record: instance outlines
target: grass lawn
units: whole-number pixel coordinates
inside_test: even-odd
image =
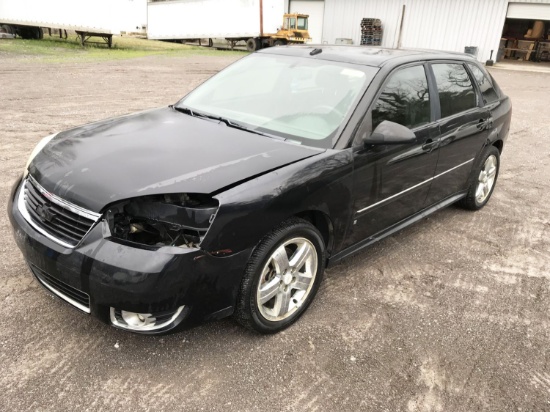
[[[18,57],[31,60],[37,60],[41,62],[86,62],[104,60],[128,59],[153,55],[193,56],[198,55],[209,55],[218,56],[237,53],[244,54],[244,52],[236,51],[221,51],[211,48],[136,38],[124,36],[113,36],[113,45],[111,49],[104,45],[92,44],[81,46],[74,33],[70,34],[67,39],[60,39],[57,35],[49,36],[45,33],[43,40],[6,39],[0,39],[0,56]],[[91,41],[101,41],[101,38],[92,38]]]

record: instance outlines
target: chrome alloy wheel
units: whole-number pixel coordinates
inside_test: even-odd
[[[315,247],[307,238],[298,237],[289,240],[280,245],[269,257],[262,271],[257,293],[257,307],[264,318],[270,321],[278,321],[288,318],[300,308],[307,298],[314,284],[318,265],[318,256]]]
[[[495,155],[490,155],[486,160],[480,172],[478,179],[478,184],[475,195],[476,201],[480,204],[484,202],[488,197],[492,189],[495,182],[497,170],[497,159]]]

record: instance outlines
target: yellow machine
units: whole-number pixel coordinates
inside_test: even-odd
[[[282,27],[274,34],[265,34],[256,38],[250,38],[246,40],[247,50],[252,52],[261,48],[291,44],[303,44],[311,40],[308,30],[308,21],[309,15],[296,13],[292,13],[288,14],[284,14]]]
[[[275,35],[271,36],[274,40],[274,45],[280,45],[290,43],[305,43],[311,39],[308,30],[308,21],[309,15],[293,13],[295,14],[285,14],[283,17],[283,23],[282,27]]]

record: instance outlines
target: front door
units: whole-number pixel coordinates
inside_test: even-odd
[[[417,138],[413,143],[394,145],[359,146],[354,148],[354,216],[349,233],[344,246],[350,246],[372,236],[422,209],[425,203],[437,162],[438,125],[433,114],[425,66],[421,64],[400,68],[390,74],[384,84],[378,97],[359,132],[368,133],[384,120],[395,122],[412,129]],[[372,128],[367,124],[372,120]]]

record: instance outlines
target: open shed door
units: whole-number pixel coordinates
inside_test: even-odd
[[[507,14],[507,18],[517,19],[534,20],[550,20],[550,4],[530,3],[509,3]]]

